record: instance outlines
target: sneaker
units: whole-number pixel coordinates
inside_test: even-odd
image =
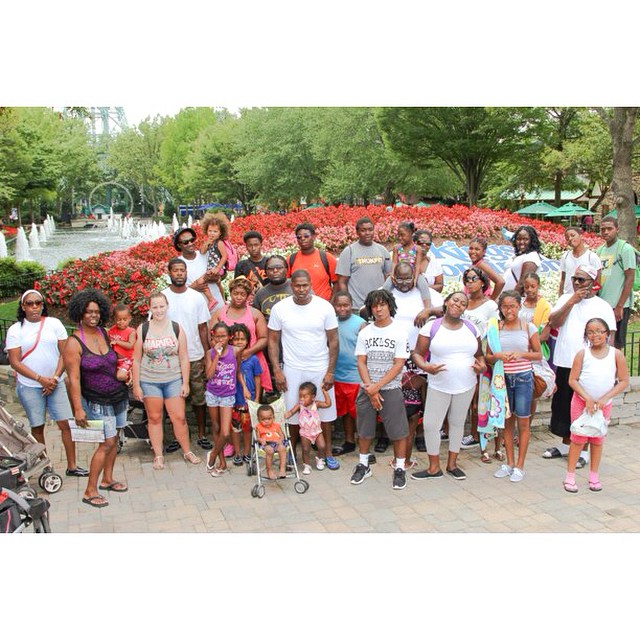
[[[241,466],[243,463],[243,459],[241,456],[237,455],[233,457],[233,464],[236,466]]]
[[[227,443],[224,448],[223,450],[223,454],[225,458],[233,457],[234,453],[234,448],[232,444],[228,443]]]
[[[344,442],[343,444],[332,448],[332,455],[335,456],[344,455],[355,451],[355,443],[351,442]]]
[[[211,450],[213,449],[213,445],[208,438],[204,437],[197,440],[197,444],[204,450]]]
[[[340,468],[340,464],[338,460],[331,456],[327,456],[325,459],[326,467],[331,470],[336,470]]]
[[[465,473],[462,469],[456,467],[452,469],[447,469],[447,474],[452,477],[456,480],[463,480],[467,477]]]
[[[305,475],[310,475],[311,473],[311,466],[308,464],[304,464],[303,467],[302,474]]]
[[[441,429],[440,434],[441,441],[448,441],[449,439],[448,433]]]
[[[411,475],[412,479],[417,480],[427,479],[434,478],[442,478],[444,474],[441,469],[434,473],[430,473],[427,468],[425,470],[412,473]]]
[[[351,478],[350,482],[355,485],[360,484],[367,478],[371,476],[371,470],[368,466],[364,466],[363,464],[359,463],[355,468]]]
[[[242,461],[247,464],[248,464],[251,462],[251,458],[249,455],[245,455],[242,457]]]
[[[403,469],[399,468],[394,468],[392,487],[395,490],[400,490],[406,488],[406,473]]]
[[[165,450],[164,448],[165,453],[172,453],[178,451],[180,448],[180,444],[175,440],[166,445]]]
[[[66,469],[65,474],[66,476],[77,477],[85,477],[89,475],[89,471],[85,469],[78,466],[77,465],[75,469]]]
[[[502,464],[493,475],[495,478],[499,478],[510,477],[513,471],[513,468],[506,464]]]
[[[511,474],[510,479],[511,482],[517,482],[522,481],[524,477],[524,473],[525,472],[518,468],[514,467]]]
[[[470,449],[474,447],[479,445],[479,439],[475,439],[472,435],[468,435],[463,437],[461,443],[461,449]]]
[[[316,468],[319,470],[324,470],[325,466],[325,460],[316,456],[315,459],[316,464]]]

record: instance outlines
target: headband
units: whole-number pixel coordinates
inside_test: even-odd
[[[41,293],[37,290],[33,289],[29,289],[23,293],[20,300],[20,304],[23,304],[24,300],[26,296],[32,293],[36,293],[40,298],[41,300],[45,300],[44,299]]]

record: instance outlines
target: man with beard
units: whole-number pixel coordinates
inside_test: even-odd
[[[334,375],[339,346],[336,314],[330,303],[312,293],[310,276],[305,270],[297,270],[292,275],[291,282],[292,296],[282,300],[273,306],[268,325],[268,352],[274,367],[274,380],[277,389],[285,394],[285,404],[288,411],[298,404],[300,384],[311,381],[319,389],[325,389],[329,394],[332,406],[318,409],[327,454],[332,453],[331,440],[332,423],[336,418],[336,407],[334,387]],[[288,418],[291,429],[291,441],[294,452],[298,437],[299,429],[298,424],[299,412]],[[326,455],[324,462],[330,470],[339,469],[339,463],[332,455]],[[276,366],[282,353],[283,367]],[[320,462],[319,469],[325,466]]]
[[[225,303],[218,285],[221,275],[213,271],[207,271],[207,256],[199,252],[196,247],[196,232],[191,228],[184,228],[176,231],[173,241],[174,247],[180,254],[186,266],[187,272],[187,286],[204,295],[204,292],[207,287],[213,298],[217,303],[211,310],[212,312],[220,308]]]
[[[559,458],[568,454],[570,439],[570,427],[571,423],[570,408],[573,391],[569,385],[569,376],[574,359],[578,351],[584,348],[584,334],[586,323],[593,318],[600,318],[604,320],[611,331],[610,343],[613,344],[616,327],[616,319],[610,304],[598,297],[594,286],[597,275],[597,269],[590,265],[581,265],[571,277],[574,293],[562,294],[551,311],[549,321],[551,327],[559,330],[553,358],[556,369],[556,383],[557,389],[552,398],[550,428],[551,432],[563,440],[557,446],[548,448],[543,454],[543,458]],[[585,449],[578,460],[578,468],[584,467],[589,460],[589,453]]]
[[[187,286],[187,266],[182,258],[172,258],[168,264],[168,273],[172,284],[161,292],[167,297],[169,305],[167,314],[170,320],[177,321],[185,335],[190,364],[189,386],[190,390],[189,396],[194,414],[196,418],[198,433],[198,445],[204,449],[212,449],[212,444],[205,435],[206,408],[204,395],[205,383],[204,367],[205,357],[205,351],[209,349],[209,345],[207,323],[210,316],[204,296]],[[166,452],[170,453],[179,449],[179,444],[175,441],[166,446]]]

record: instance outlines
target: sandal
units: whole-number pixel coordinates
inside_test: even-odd
[[[152,468],[155,470],[160,470],[164,469],[164,456],[160,455],[155,457],[154,456]]]
[[[566,491],[570,493],[576,493],[578,492],[578,488],[574,481],[572,484],[571,482],[563,481],[563,486],[565,490]]]
[[[227,468],[222,469],[218,468],[214,468],[211,472],[210,470],[210,475],[213,477],[219,477],[223,475],[228,472]]]
[[[201,459],[197,456],[191,451],[190,451],[183,455],[184,460],[190,463],[195,465],[201,463]]]
[[[504,461],[505,459],[505,454],[500,450],[496,451],[495,452],[493,455],[494,458],[500,461]]]
[[[481,462],[486,463],[491,463],[491,458],[490,454],[486,451],[483,451],[481,455]]]
[[[590,481],[588,484],[589,488],[590,491],[597,492],[602,491],[602,485],[599,481],[595,481],[595,482]]]
[[[546,449],[544,453],[542,455],[543,458],[548,459],[555,458],[559,458],[563,457],[563,455],[557,447],[551,447],[547,449]]]
[[[104,497],[100,495],[89,497],[83,497],[82,502],[96,508],[101,508],[106,507],[110,504]]]

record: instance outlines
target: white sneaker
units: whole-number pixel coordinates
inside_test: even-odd
[[[514,470],[513,468],[506,464],[502,464],[497,470],[494,474],[494,478],[502,478],[506,477],[511,476]]]
[[[326,465],[324,458],[315,457],[316,467],[319,470],[324,470]]]
[[[518,468],[513,468],[512,472],[510,476],[510,481],[513,482],[518,482],[523,480],[524,476],[524,471]]]
[[[308,464],[304,464],[303,467],[302,474],[305,475],[310,475],[311,473],[311,466]]]

